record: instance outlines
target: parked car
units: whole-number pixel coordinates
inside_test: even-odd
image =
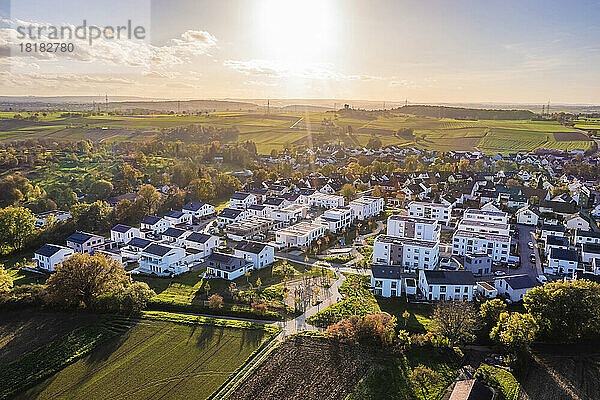
[[[536,278],[539,283],[544,284],[548,283],[548,280],[546,276],[544,275],[538,275],[537,278]]]
[[[507,274],[503,271],[496,271],[495,270],[494,275],[499,276],[503,276]]]
[[[533,242],[529,241],[531,242],[528,242],[528,247],[531,249],[535,248],[534,247]]]
[[[530,259],[532,263],[536,263],[536,258],[534,254],[531,254]]]

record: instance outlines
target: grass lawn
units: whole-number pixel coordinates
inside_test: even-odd
[[[255,325],[182,316],[180,323],[177,315],[165,313],[145,314],[158,319],[143,319],[124,334],[109,340],[85,357],[68,366],[58,373],[22,394],[19,398],[107,399],[111,398],[128,399],[152,398],[157,399],[207,398],[216,390],[267,341],[271,338],[273,333]]]
[[[319,327],[326,327],[341,320],[349,317],[353,315],[361,315],[361,316],[378,313],[381,311],[377,302],[374,296],[368,289],[370,282],[368,276],[353,274],[348,274],[346,279],[339,289],[340,293],[344,296],[343,300],[330,306],[307,319],[307,322]]]
[[[503,367],[491,366],[483,363],[476,372],[481,373],[483,382],[491,386],[498,388],[500,393],[498,397],[502,400],[517,400],[519,396],[520,385],[519,383],[510,371]]]
[[[348,396],[347,400],[374,400],[378,399],[401,400],[437,400],[442,397],[446,389],[458,375],[458,363],[454,361],[454,355],[447,353],[441,353],[432,349],[414,349],[399,357],[382,360],[380,367],[376,369],[360,382],[352,394]],[[438,374],[440,380],[434,384],[429,384],[423,390],[410,382],[410,374],[413,369],[421,364],[431,369]]]
[[[411,333],[424,333],[428,330],[432,323],[431,317],[433,312],[431,304],[416,304],[410,303],[398,298],[384,298],[378,297],[377,302],[382,311],[383,311],[396,316],[399,329],[404,329],[404,319],[401,315],[406,311],[410,312],[410,316],[406,324],[406,329]]]

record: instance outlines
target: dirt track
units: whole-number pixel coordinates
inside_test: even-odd
[[[245,399],[268,399],[287,400],[306,399],[333,400],[344,399],[354,388],[362,377],[369,371],[376,357],[367,349],[357,346],[341,344],[327,339],[298,336],[293,336],[280,345],[268,358],[237,390],[230,398],[238,400]]]

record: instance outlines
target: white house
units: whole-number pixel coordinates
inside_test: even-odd
[[[127,243],[119,249],[122,257],[125,262],[137,262],[139,259],[144,248],[150,245],[153,241],[146,239],[137,237],[132,239]]]
[[[260,204],[255,204],[257,205],[250,205],[247,210],[252,216],[260,217],[265,218],[270,218],[271,214],[271,208],[268,207]]]
[[[132,239],[136,237],[139,238],[142,236],[140,230],[137,228],[121,224],[118,224],[111,229],[111,240],[116,243],[124,244],[129,242]]]
[[[452,206],[448,205],[433,203],[411,201],[408,206],[408,211],[410,216],[419,217],[438,220],[446,225],[450,223],[452,212]]]
[[[315,222],[324,224],[330,232],[337,233],[350,226],[353,220],[352,215],[352,210],[348,207],[339,207],[331,209],[325,211],[322,216],[318,218]]]
[[[371,283],[371,287],[373,288],[373,292],[376,296],[391,297],[398,297],[402,295],[403,280],[405,279],[405,274],[402,269],[398,267],[377,265],[372,265],[370,269]]]
[[[552,235],[548,235],[546,238],[545,245],[545,254],[549,254],[551,248],[558,248],[565,249],[565,250],[569,248],[569,241],[567,237],[556,236]]]
[[[574,250],[568,250],[557,248],[551,248],[549,257],[548,258],[548,265],[544,267],[544,273],[552,275],[572,275],[578,268],[578,252]]]
[[[186,237],[190,235],[192,232],[187,230],[173,227],[171,227],[161,234],[162,240],[172,246],[179,247],[183,247]]]
[[[207,270],[207,274],[219,278],[229,280],[233,280],[244,275],[247,270],[251,268],[251,264],[248,260],[229,254],[213,251],[206,259],[205,263]]]
[[[308,205],[292,203],[280,209],[275,209],[270,211],[270,218],[284,223],[285,225],[289,225],[294,224],[298,222],[306,217],[307,213]]]
[[[529,276],[525,274],[519,275],[504,276],[495,278],[494,285],[499,295],[506,296],[513,302],[517,302],[523,300],[524,295],[530,290],[540,285]]]
[[[77,231],[71,235],[66,239],[67,247],[71,248],[75,252],[85,254],[91,254],[98,250],[103,250],[105,247],[105,239],[104,237],[88,233],[82,232]]]
[[[250,217],[251,213],[244,209],[225,208],[217,215],[217,225],[220,227],[224,227],[235,222],[241,221],[245,219]]]
[[[36,220],[35,221],[35,228],[40,229],[53,222],[59,222],[64,221],[72,217],[71,213],[66,211],[57,210],[49,211],[35,215]]]
[[[600,232],[589,231],[577,229],[574,236],[574,244],[577,245],[585,243],[593,243],[600,244]]]
[[[476,283],[471,271],[455,271],[433,270],[419,270],[419,289],[427,300],[445,300],[472,301]]]
[[[498,293],[498,291],[494,286],[487,282],[483,281],[479,282],[477,282],[477,285],[476,292],[482,296],[486,298],[493,298],[497,297]]]
[[[237,257],[242,258],[250,262],[253,269],[258,269],[266,267],[274,262],[274,248],[264,243],[245,241],[238,244],[234,247],[234,255]]]
[[[486,254],[493,258],[491,260],[498,262],[508,262],[510,254],[510,236],[461,230],[457,230],[453,236],[452,251],[453,255],[463,256],[469,254]]]
[[[250,205],[257,204],[257,197],[253,194],[242,192],[237,192],[230,196],[229,206],[230,208],[246,210]]]
[[[138,271],[141,272],[166,276],[179,274],[188,271],[188,264],[184,262],[184,260],[186,253],[184,249],[163,244],[152,243],[143,250],[140,255]]]
[[[509,224],[509,216],[506,212],[491,210],[486,210],[472,209],[466,209],[463,215],[463,221],[466,220],[485,222],[500,224]]]
[[[197,258],[201,259],[205,258],[218,246],[220,238],[219,237],[206,234],[198,232],[194,232],[185,237],[184,244],[186,251],[197,254]]]
[[[58,264],[60,264],[65,260],[74,254],[73,249],[66,247],[58,245],[50,244],[46,244],[42,246],[42,247],[35,251],[33,259],[37,264],[37,268],[52,272]]]
[[[170,221],[166,219],[155,216],[146,216],[141,222],[141,232],[145,234],[159,235],[170,227],[171,225]]]
[[[289,201],[283,198],[277,197],[269,197],[265,199],[265,201],[261,204],[264,206],[270,209],[272,213],[274,210],[279,210],[291,204]]]
[[[184,205],[182,209],[183,213],[191,215],[192,219],[200,219],[209,216],[213,215],[215,212],[215,207],[207,203],[201,202],[191,201]]]
[[[529,205],[526,205],[515,212],[517,223],[520,224],[532,226],[537,226],[539,222],[540,217],[540,213],[535,209]]]
[[[297,224],[276,231],[276,243],[284,247],[309,247],[313,241],[317,240],[325,235],[325,225],[321,224],[316,224],[304,221]]]
[[[188,213],[184,213],[180,211],[171,210],[164,214],[163,218],[170,221],[171,226],[186,225],[190,225],[192,222],[192,215]]]
[[[590,243],[585,243],[581,245],[581,261],[584,263],[591,264],[594,259],[600,259],[600,244]]]
[[[344,206],[344,198],[341,196],[321,193],[319,192],[315,192],[308,197],[308,203],[311,207],[329,209]]]
[[[374,240],[373,253],[373,263],[378,264],[401,266],[407,269],[434,269],[438,266],[439,260],[439,244],[435,241],[429,241],[384,235],[380,235]]]
[[[564,237],[566,232],[564,225],[558,225],[548,224],[544,223],[541,228],[540,231],[540,236],[542,240],[546,240],[546,238],[550,235],[555,236]]]
[[[384,208],[384,199],[379,197],[363,196],[358,199],[354,200],[349,203],[349,208],[350,208],[355,219],[362,220],[370,218],[378,215],[382,213]]]
[[[309,197],[314,194],[317,190],[310,188],[302,188],[298,190],[299,197],[298,198],[298,202],[302,204],[309,204]]]
[[[472,272],[476,276],[488,275],[491,274],[492,258],[487,254],[483,253],[477,254],[469,254],[465,255],[464,260],[464,269]]]
[[[564,225],[568,230],[577,229],[588,231],[592,228],[589,220],[580,213],[576,213],[566,217],[564,221]]]
[[[392,236],[403,237],[431,241],[439,241],[440,235],[440,227],[438,221],[434,219],[401,215],[391,215],[387,221],[387,235]]]

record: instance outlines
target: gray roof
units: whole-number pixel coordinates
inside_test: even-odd
[[[552,235],[548,235],[546,239],[546,243],[547,245],[560,246],[564,246],[568,247],[569,241],[567,237],[563,237]]]
[[[513,289],[517,290],[519,289],[534,288],[540,285],[529,276],[525,274],[521,275],[517,275],[500,277],[495,279],[501,279],[505,280],[508,285]]]
[[[550,257],[550,258],[555,259],[570,261],[574,261],[577,262],[578,260],[578,255],[577,251],[558,248],[551,248]]]
[[[375,265],[371,265],[371,272],[374,278],[383,279],[393,279],[397,280],[401,279],[405,276],[409,276],[414,277],[414,274],[408,274],[404,273],[402,267],[391,266]]]
[[[141,222],[142,224],[153,225],[159,222],[161,218],[160,218],[156,216],[145,216]]]
[[[83,244],[84,243],[93,237],[94,237],[94,235],[87,233],[77,231],[71,235],[66,239],[67,242],[71,242],[79,244]]]
[[[211,235],[206,234],[198,232],[194,232],[187,236],[186,240],[189,241],[199,243],[204,243],[211,238]]]
[[[575,235],[575,236],[586,237],[596,238],[600,238],[600,232],[589,231],[581,229],[577,229]]]
[[[197,211],[201,209],[206,203],[194,201],[191,201],[186,204],[183,207],[184,210]]]
[[[150,240],[137,237],[133,237],[127,244],[129,246],[140,248],[144,248],[148,246],[148,245],[152,243],[152,241]]]
[[[172,227],[170,227],[161,235],[166,236],[177,238],[182,236],[186,231],[183,229],[176,228]]]
[[[232,219],[236,218],[244,211],[242,210],[230,208],[224,208],[219,214],[218,216],[220,217]]]
[[[165,212],[165,217],[178,218],[182,217],[184,215],[181,211],[171,210],[166,213]]]
[[[251,195],[251,194],[243,192],[236,192],[230,196],[230,199],[239,200],[244,200]]]
[[[130,227],[132,226],[122,225],[124,224],[119,224],[115,226],[110,230],[121,233],[125,233],[134,228]]]
[[[471,271],[455,271],[433,270],[425,270],[424,273],[428,284],[432,284],[463,285],[475,285],[476,282]]]
[[[267,245],[268,244],[258,242],[244,241],[245,242],[241,242],[235,246],[235,249],[238,250],[251,253],[254,254],[260,254]]]
[[[152,243],[147,247],[143,250],[146,254],[147,253],[158,256],[163,256],[173,249],[173,247],[163,245],[155,243]]]
[[[69,249],[62,246],[51,244],[44,244],[43,246],[36,251],[35,250],[35,254],[39,254],[46,257],[49,257],[55,254],[59,251],[63,249]]]
[[[582,251],[586,253],[600,254],[600,244],[592,243],[584,243],[582,246]]]

